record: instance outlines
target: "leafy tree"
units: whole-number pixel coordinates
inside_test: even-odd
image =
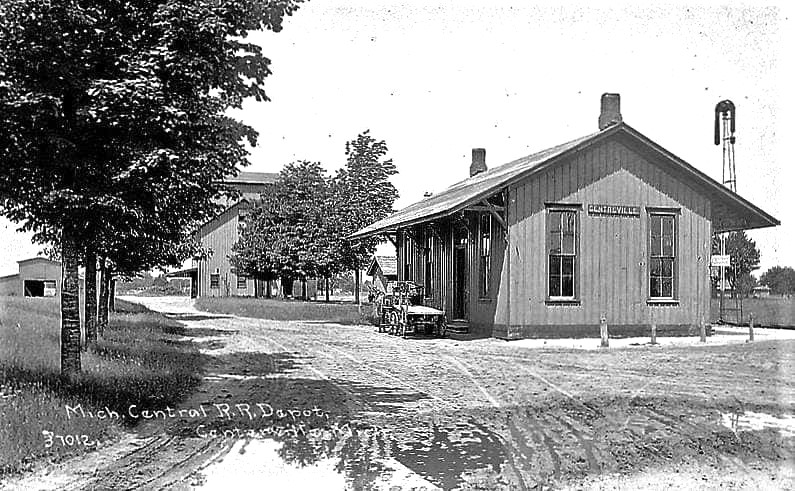
[[[61,368],[64,373],[80,372],[80,342],[77,275],[78,261],[100,256],[100,271],[112,267],[136,271],[153,263],[164,264],[185,253],[184,233],[215,214],[217,199],[226,192],[219,182],[247,162],[244,140],[255,146],[257,134],[249,127],[227,116],[227,108],[240,107],[245,98],[267,99],[262,83],[270,73],[269,62],[258,46],[242,41],[251,30],[281,30],[283,17],[292,14],[303,0],[130,0],[5,0],[0,6],[0,210],[40,242],[58,245],[63,263]]]
[[[738,290],[738,279],[746,275],[759,268],[760,253],[754,241],[748,237],[744,231],[729,233],[726,238],[725,250],[726,254],[731,256],[731,266],[725,269],[725,277],[735,295]],[[712,240],[712,254],[720,254],[720,240]]]
[[[333,288],[338,289],[344,293],[354,292],[356,286],[355,283],[355,276],[352,271],[346,271],[334,276],[333,281]]]
[[[332,187],[333,205],[339,228],[339,237],[345,237],[374,222],[385,218],[393,212],[393,205],[399,194],[388,178],[398,173],[391,159],[385,159],[388,149],[385,141],[373,139],[368,130],[360,134],[353,140],[346,143],[347,164],[336,174]],[[381,239],[376,236],[354,241],[341,241],[339,255],[341,265],[354,270],[356,303],[359,302],[360,271],[371,257]]]
[[[161,274],[159,275],[153,279],[153,286],[161,288],[168,286],[169,283],[165,275]]]
[[[737,278],[734,284],[734,289],[736,290],[736,294],[740,294],[741,298],[745,298],[749,297],[754,287],[756,287],[758,283],[757,279],[749,273],[745,273]]]
[[[773,294],[782,295],[790,295],[795,293],[795,270],[791,267],[773,266],[763,274],[760,279],[760,283],[768,286]]]
[[[233,267],[247,275],[261,279],[281,278],[284,284],[318,275],[330,275],[335,267],[335,255],[330,249],[333,240],[329,238],[326,227],[331,221],[326,218],[325,204],[328,200],[328,180],[320,164],[315,162],[300,161],[286,165],[269,191],[263,194],[260,202],[249,214],[230,258]]]
[[[248,215],[243,229],[232,249],[230,260],[231,265],[239,274],[244,273],[248,276],[258,280],[266,281],[268,285],[267,294],[270,298],[270,282],[279,278],[281,258],[277,253],[275,245],[273,241],[276,233],[276,226],[269,211],[262,206],[251,210]]]

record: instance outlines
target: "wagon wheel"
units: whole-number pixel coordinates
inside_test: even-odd
[[[446,334],[447,325],[446,320],[446,316],[440,316],[438,320],[437,321],[437,336],[440,337],[444,337]]]
[[[390,320],[389,319],[389,312],[383,305],[379,305],[379,317],[380,321],[378,327],[378,332],[380,333],[387,332],[389,327]]]
[[[391,335],[395,335],[399,324],[398,315],[393,309],[387,313],[388,325],[388,333]]]
[[[401,312],[399,316],[399,329],[398,334],[405,338],[407,334],[408,322],[407,314],[404,308]]]

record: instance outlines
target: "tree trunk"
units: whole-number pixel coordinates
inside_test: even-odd
[[[355,280],[355,302],[356,304],[360,304],[360,294],[359,289],[360,287],[359,268],[357,267],[354,272]]]
[[[266,279],[266,298],[269,299],[272,297],[271,282],[272,281],[268,279],[267,281]]]
[[[293,287],[294,279],[290,278],[283,277],[281,282],[282,288],[282,294],[285,299],[292,298],[293,294]]]
[[[85,261],[85,344],[86,350],[89,345],[93,345],[97,340],[97,267],[96,263],[97,259],[96,253],[92,251],[87,251]]]
[[[61,238],[63,275],[61,297],[61,375],[74,375],[81,371],[80,322],[79,299],[78,264],[78,255],[74,236],[68,227],[64,227]]]
[[[116,280],[112,278],[112,274],[109,273],[109,312],[116,312],[115,304],[115,300]]]
[[[324,284],[325,298],[325,302],[330,302],[329,281],[329,277],[327,276],[323,279],[325,280]]]
[[[110,272],[105,258],[100,258],[100,291],[98,307],[98,331],[100,336],[103,335],[108,323],[108,312]]]

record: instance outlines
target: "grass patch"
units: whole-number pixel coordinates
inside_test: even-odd
[[[144,306],[140,304],[131,302],[116,298],[115,301],[115,305],[116,313],[124,313],[128,314],[143,313],[152,312]]]
[[[0,419],[0,475],[23,471],[36,461],[43,459],[55,460],[92,450],[95,446],[86,446],[80,443],[65,444],[56,437],[49,448],[45,431],[57,435],[79,435],[91,442],[107,442],[117,438],[125,424],[134,424],[138,420],[127,420],[69,417],[65,406],[80,407],[93,413],[106,408],[125,415],[131,403],[142,409],[159,409],[169,405],[174,406],[183,399],[200,383],[203,363],[202,356],[193,344],[177,342],[175,336],[183,332],[182,324],[128,302],[116,301],[119,312],[111,313],[109,327],[97,344],[82,356],[83,373],[69,380],[60,376],[59,304],[57,300],[0,297]]]
[[[274,320],[288,321],[292,320],[325,322],[352,325],[369,324],[366,317],[373,309],[368,305],[361,305],[361,314],[357,304],[333,302],[315,302],[292,300],[270,299],[243,297],[203,297],[196,300],[196,308],[210,312]]]
[[[747,298],[742,300],[743,316],[741,324],[747,325],[749,321],[749,315],[753,312],[755,325],[763,327],[795,327],[795,297],[790,298],[774,297],[768,297],[766,298]],[[719,318],[719,299],[711,299],[711,321],[716,323]],[[724,300],[724,306],[727,308],[734,308],[734,300],[728,296]],[[729,321],[734,321],[736,317],[734,312],[727,312],[725,318]]]

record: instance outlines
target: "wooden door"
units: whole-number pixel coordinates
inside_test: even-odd
[[[453,261],[453,319],[458,320],[468,320],[469,277],[468,258],[468,233],[465,227],[457,227],[454,234]]]

